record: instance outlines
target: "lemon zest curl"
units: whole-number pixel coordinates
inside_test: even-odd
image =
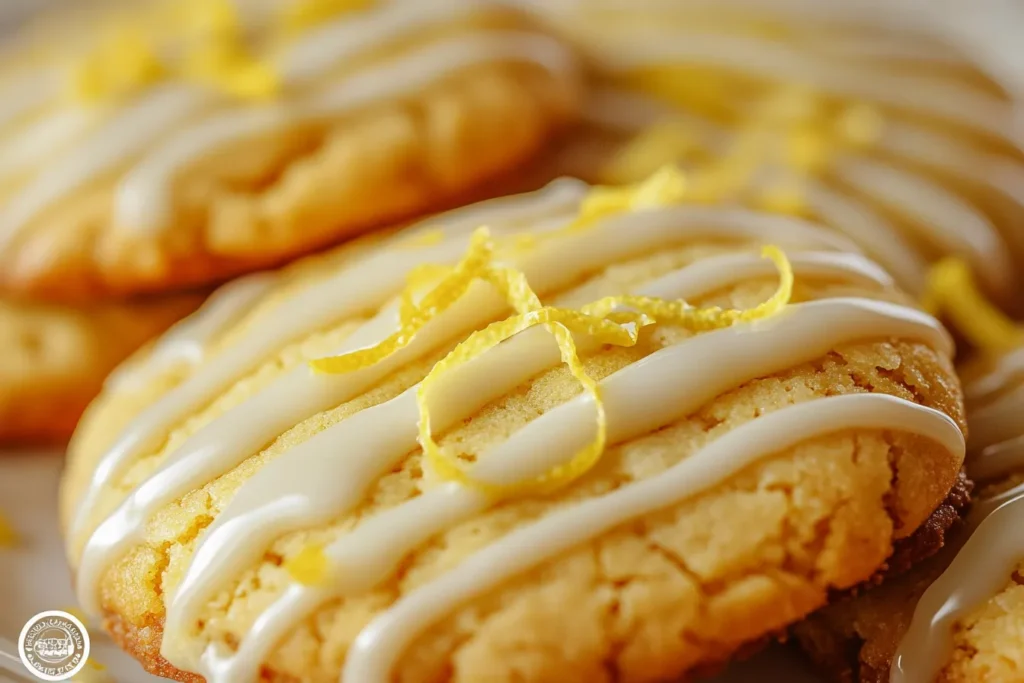
[[[1024,344],[1024,330],[992,304],[980,290],[968,263],[958,257],[947,257],[936,263],[929,272],[923,306],[934,315],[944,315],[953,327],[961,333],[974,346],[983,352],[997,354],[1006,352]]]
[[[587,472],[599,460],[607,444],[607,419],[599,383],[586,372],[573,335],[585,335],[603,344],[625,347],[635,346],[643,328],[660,323],[678,325],[695,332],[718,329],[775,315],[785,307],[792,296],[793,272],[787,257],[777,246],[765,245],[761,255],[772,260],[779,273],[779,284],[771,298],[749,309],[725,309],[718,307],[696,307],[684,301],[632,295],[606,297],[576,310],[544,305],[523,272],[495,261],[496,246],[487,227],[475,230],[463,258],[453,267],[426,264],[411,271],[398,301],[399,329],[374,346],[310,361],[313,370],[328,373],[348,373],[379,363],[409,345],[425,325],[456,303],[477,280],[491,285],[515,311],[513,315],[471,333],[428,372],[415,392],[419,416],[419,439],[426,463],[442,481],[455,481],[495,497],[543,493],[568,484]],[[562,361],[593,402],[596,414],[596,433],[592,441],[566,461],[533,478],[509,484],[485,481],[473,476],[458,457],[446,452],[433,437],[428,395],[439,378],[456,367],[470,361],[517,334],[542,324],[556,340]],[[639,186],[620,188],[596,188],[581,205],[579,217],[553,234],[564,234],[587,228],[596,221],[618,213],[659,206],[677,199],[683,177],[673,168],[666,168]],[[417,301],[416,292],[425,292]]]

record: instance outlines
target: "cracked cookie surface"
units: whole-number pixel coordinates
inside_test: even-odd
[[[220,379],[217,390],[147,436],[109,479],[97,480],[97,468],[115,443],[139,426],[140,410],[216,374],[217,360],[230,361],[300,294],[343,268],[323,261],[308,275],[304,265],[215,343],[208,362],[189,372],[164,373],[135,393],[104,395],[79,433],[62,489],[63,516],[79,587],[104,616],[107,629],[150,670],[182,681],[217,680],[216,667],[237,667],[264,681],[332,681],[368,647],[367,628],[454,576],[471,583],[493,576],[497,583],[446,609],[402,646],[384,681],[668,681],[724,661],[746,644],[772,634],[824,604],[831,592],[860,584],[882,568],[897,541],[911,536],[944,500],[960,474],[960,455],[930,438],[901,429],[839,428],[772,450],[678,501],[629,518],[550,553],[519,571],[466,569],[514,535],[672,472],[730,434],[805,407],[858,395],[888,395],[942,412],[962,425],[961,396],[945,345],[901,333],[857,330],[822,351],[733,383],[682,415],[612,442],[594,467],[577,481],[545,495],[512,496],[451,519],[426,536],[404,537],[399,517],[383,534],[390,548],[404,548],[390,565],[364,576],[354,555],[338,582],[356,581],[345,595],[324,595],[302,612],[279,614],[277,635],[257,644],[253,637],[297,588],[296,559],[351,538],[383,516],[421,504],[427,518],[446,489],[417,446],[395,425],[398,451],[349,508],[314,521],[309,507],[276,513],[249,496],[275,467],[316,468],[314,445],[399,400],[461,340],[454,328],[355,394],[253,436],[227,426],[236,415],[252,427],[274,418],[256,404],[275,395],[283,378],[308,376],[304,365],[361,333],[378,310],[376,306],[292,337],[243,372]],[[543,301],[568,307],[613,294],[643,291],[651,283],[717,258],[758,258],[751,248],[785,238],[781,226],[753,239],[678,235],[641,250],[629,246],[645,227],[594,225],[599,234],[569,233],[519,255]],[[519,435],[581,398],[579,383],[556,359],[440,430],[440,445],[467,458],[518,442]],[[889,282],[805,269],[806,245],[793,244],[787,252],[797,265],[793,304],[742,339],[751,357],[778,352],[757,346],[813,311],[855,300],[896,315],[910,301]],[[580,352],[587,375],[605,383],[723,330],[697,333],[667,322],[645,329],[634,346],[597,345]],[[778,282],[769,267],[687,297],[694,305],[748,308],[768,299]],[[240,535],[221,533],[248,498],[275,532],[243,550]],[[534,271],[530,259],[605,239],[624,241],[622,247],[583,268],[574,250]],[[201,443],[216,444],[221,466],[194,483],[167,468],[187,461]],[[234,556],[232,572],[203,572],[196,564],[218,538],[226,544],[217,557]],[[125,518],[125,501],[147,487],[167,502],[145,508],[144,518]],[[376,264],[381,253],[411,253],[400,245],[361,252],[345,261],[350,269]],[[265,406],[280,414],[310,397],[297,394]],[[348,495],[334,486],[323,492],[325,506]],[[634,398],[642,404],[661,387],[655,380]],[[349,439],[338,452],[357,460],[361,450]],[[353,550],[387,551],[365,537]],[[653,221],[656,211],[634,213],[622,220]],[[385,435],[391,423],[385,421],[366,434]],[[325,375],[325,381],[350,382],[346,375]],[[556,262],[559,283],[546,285]],[[726,215],[709,212],[709,225]],[[719,357],[722,368],[739,357]]]

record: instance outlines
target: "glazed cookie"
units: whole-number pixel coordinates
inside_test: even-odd
[[[476,186],[525,160],[545,144],[576,113],[579,85],[572,53],[537,30],[520,14],[492,3],[391,0],[362,3],[240,3],[200,3],[200,24],[158,24],[152,16],[108,33],[98,29],[96,41],[9,76],[0,97],[0,257],[4,262],[0,286],[39,297],[64,299],[177,288],[217,280],[276,263],[403,217],[461,202]]]
[[[1005,305],[1014,301],[1019,264],[1024,262],[1024,238],[1016,227],[1024,217],[1024,172],[1011,102],[976,62],[919,28],[929,24],[917,17],[917,33],[895,7],[864,12],[836,3],[727,1],[723,3],[594,1],[538,3],[537,8],[576,41],[590,56],[601,83],[585,107],[586,128],[560,159],[564,170],[585,176],[587,168],[602,182],[630,182],[671,160],[687,163],[694,172],[690,200],[704,202],[739,201],[754,208],[805,215],[849,235],[915,295],[923,291],[929,264],[939,256],[955,253],[978,267],[988,291]]]
[[[912,307],[886,274],[837,233],[803,220],[736,209],[680,205],[682,177],[668,168],[638,187],[594,188],[564,180],[534,194],[496,200],[432,219],[375,245],[356,245],[285,272],[270,292],[208,342],[200,364],[138,365],[146,379],[100,397],[78,432],[62,487],[62,512],[80,601],[149,670],[183,681],[558,681],[669,681],[719,662],[824,604],[831,591],[857,585],[882,567],[897,541],[910,537],[943,501],[960,474],[963,450],[960,389],[950,363],[951,341],[939,323]]]
[[[71,308],[0,300],[0,443],[20,442],[61,441],[68,438],[88,402],[100,393],[106,374],[143,344],[195,309],[202,300],[199,296],[183,295],[163,300],[133,304],[123,303]]]
[[[974,326],[975,331],[989,331],[972,339],[985,353],[962,367],[970,429],[968,473],[977,483],[975,502],[966,524],[948,548],[904,577],[890,581],[856,599],[828,607],[794,629],[799,644],[837,680],[866,683],[1009,682],[1020,680],[1024,657],[1019,648],[1021,625],[1024,621],[1024,593],[1021,586],[1024,567],[1019,539],[1024,481],[1024,345],[1006,352],[1007,345],[1024,343],[1024,331],[1016,330],[1007,322],[982,314],[984,324]],[[983,306],[973,306],[976,317]]]

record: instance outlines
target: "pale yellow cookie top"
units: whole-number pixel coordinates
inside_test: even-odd
[[[572,52],[520,13],[485,2],[412,1],[239,3],[215,2],[153,3],[101,22],[93,35],[6,75],[0,85],[0,254],[6,263],[0,286],[52,299],[88,298],[106,294],[181,288],[268,266],[369,229],[462,200],[478,185],[533,155],[578,109],[579,74]]]
[[[830,590],[855,585],[878,571],[896,539],[909,536],[946,495],[963,462],[962,407],[947,334],[935,320],[915,309],[887,275],[840,235],[803,219],[679,203],[681,176],[667,169],[638,187],[594,190],[572,180],[444,215],[376,244],[353,246],[268,279],[244,282],[169,338],[96,404],[76,437],[61,497],[70,553],[82,604],[104,615],[116,639],[150,668],[171,676],[199,673],[209,681],[254,680],[261,674],[315,680],[458,680],[599,681],[611,668],[627,679],[654,671],[668,678],[723,660],[744,643],[776,631],[824,603]],[[214,330],[197,355],[184,352]]]

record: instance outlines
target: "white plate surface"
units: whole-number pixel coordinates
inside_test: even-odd
[[[0,549],[0,636],[15,642],[24,623],[33,615],[42,611],[74,607],[75,603],[63,554],[56,512],[56,489],[62,461],[60,453],[0,453],[0,511],[15,527],[21,541],[15,549]],[[792,654],[782,649],[773,649],[745,663],[734,666],[725,674],[708,683],[819,683]],[[118,683],[155,683],[165,680],[146,674],[134,660],[120,652],[112,642],[93,628],[91,632],[93,657],[102,664]],[[6,678],[0,669],[0,681],[15,680]]]

